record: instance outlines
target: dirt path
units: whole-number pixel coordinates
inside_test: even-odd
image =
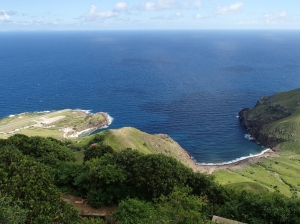
[[[78,210],[80,215],[83,216],[100,217],[105,218],[111,215],[118,207],[117,206],[113,206],[107,207],[109,206],[98,208],[99,209],[93,208],[88,204],[88,200],[83,198],[77,197],[70,195],[61,195],[61,199],[65,201],[70,204],[73,204],[76,209]]]

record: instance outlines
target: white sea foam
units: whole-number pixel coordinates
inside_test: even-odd
[[[109,115],[108,113],[104,112],[108,118],[108,122],[109,121],[107,125],[103,126],[96,130],[95,131],[102,129],[108,128],[111,123],[113,122],[114,118]]]
[[[244,136],[246,139],[251,141],[255,139],[249,134],[245,134]]]
[[[19,116],[27,114],[34,114],[45,113],[56,112],[54,111],[36,111],[32,112],[23,112],[19,114],[12,114],[7,117],[12,117]]]
[[[36,112],[33,113],[50,113],[51,111],[36,111]],[[54,112],[56,111],[52,111],[53,112]]]
[[[254,155],[250,153],[249,156],[246,156],[235,159],[227,162],[219,163],[196,163],[197,165],[208,166],[218,166],[227,165],[241,161],[246,159],[255,157],[260,156],[269,151],[270,151],[269,147],[268,149],[263,150],[261,153],[257,154]]]
[[[107,113],[105,113],[107,116],[109,121],[108,125],[109,125],[113,122],[114,118],[112,117]]]
[[[92,114],[91,111],[92,110],[86,110],[80,109],[76,109],[74,110],[81,111],[88,114]]]

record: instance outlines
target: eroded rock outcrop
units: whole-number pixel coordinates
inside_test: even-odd
[[[100,113],[92,114],[87,113],[83,123],[78,127],[76,127],[76,131],[79,132],[89,129],[91,130],[90,132],[109,125],[111,121],[110,120],[108,114],[102,112],[98,112]]]
[[[253,109],[246,108],[242,109],[239,113],[239,119],[243,126],[245,126],[249,131],[254,140],[264,146],[273,148],[282,142],[287,141],[292,141],[295,135],[294,122],[293,118],[298,110],[300,103],[300,89],[282,93],[276,94],[272,96],[262,97],[256,104]]]

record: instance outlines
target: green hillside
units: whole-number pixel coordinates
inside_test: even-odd
[[[95,135],[87,136],[78,140],[72,140],[72,146],[82,148],[101,141],[106,145],[110,146],[117,151],[128,148],[135,149],[142,153],[147,154],[153,154],[161,153],[175,158],[182,163],[188,167],[195,168],[195,164],[186,151],[175,141],[167,135],[163,134],[154,134],[152,135],[141,131],[135,128],[129,127],[125,127],[118,129],[106,130]],[[83,153],[77,152],[77,158],[80,159],[80,154],[83,158]]]
[[[239,113],[240,119],[242,124],[249,129],[250,134],[254,137],[256,141],[267,147],[271,147],[275,152],[273,157],[262,159],[257,163],[245,165],[242,169],[234,169],[220,170],[215,173],[216,178],[221,184],[239,188],[248,189],[249,185],[256,184],[270,192],[280,192],[288,196],[299,194],[300,190],[300,113],[300,89],[275,94],[271,96],[262,97],[252,109],[245,108]],[[248,183],[248,186],[243,183]]]
[[[279,93],[266,97],[262,97],[257,103],[254,108],[250,109],[246,108],[239,113],[239,117],[243,125],[248,128],[251,135],[259,142],[263,145],[267,147],[273,147],[281,143],[285,142],[289,142],[294,144],[293,148],[289,144],[289,150],[298,148],[300,139],[300,89],[296,89],[291,91]]]
[[[85,152],[91,152],[84,163],[74,163],[75,159],[70,145],[53,138],[33,137],[17,134],[6,139],[0,139],[0,211],[1,223],[10,224],[20,223],[31,224],[37,223],[112,224],[158,223],[193,224],[211,223],[211,214],[228,219],[238,220],[244,223],[266,224],[273,223],[283,224],[292,223],[300,223],[300,201],[298,197],[289,197],[276,193],[269,193],[267,189],[256,184],[243,181],[237,184],[232,183],[224,187],[215,182],[212,176],[192,170],[171,157],[158,153],[141,153],[133,149],[114,150],[104,144],[113,136],[105,131],[100,134],[84,139],[87,143]],[[132,138],[129,143],[135,139],[136,134],[146,137],[139,131],[126,128],[124,138]],[[254,170],[250,170],[248,175],[262,175]],[[79,198],[71,204],[66,198]],[[269,167],[280,170],[276,162]],[[99,150],[106,150],[99,154],[93,153]],[[108,206],[113,206],[114,210],[108,210]],[[98,216],[104,216],[106,220],[101,220]],[[281,173],[290,173],[282,169]],[[77,145],[85,143],[81,141]],[[244,187],[247,191],[241,191]],[[74,204],[78,205],[75,210]],[[150,138],[145,140],[150,142]],[[157,142],[157,138],[152,138]],[[92,216],[87,219],[87,215]]]

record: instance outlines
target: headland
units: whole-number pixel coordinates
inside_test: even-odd
[[[84,110],[79,110],[63,109],[65,110],[53,111],[47,111],[28,113],[23,113],[9,116],[0,120],[0,138],[7,138],[12,135],[17,134],[24,134],[30,136],[39,135],[37,136],[52,137],[59,139],[63,139],[76,138],[80,136],[87,135],[101,128],[107,127],[112,123],[112,119],[107,113],[101,112],[93,114],[88,111]]]

